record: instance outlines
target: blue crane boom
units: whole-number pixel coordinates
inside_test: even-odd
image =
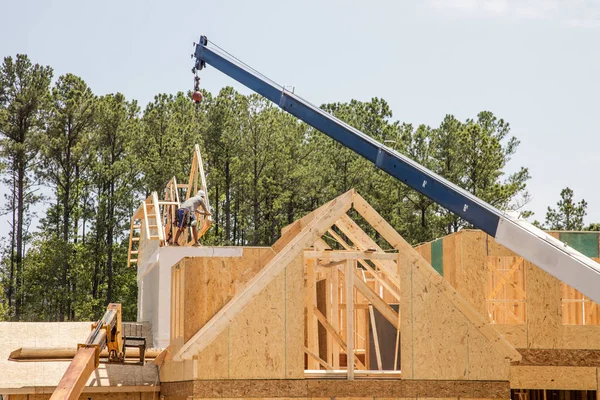
[[[209,46],[206,36],[202,36],[195,48],[195,60],[194,72],[202,69],[208,64],[273,102],[292,115],[312,126],[373,163],[379,168],[495,238],[497,242],[512,250],[578,290],[600,304],[600,265],[530,224],[501,211],[400,153],[390,148],[317,107],[253,70],[218,48]]]

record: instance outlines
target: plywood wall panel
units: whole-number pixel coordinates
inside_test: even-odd
[[[283,271],[229,324],[229,379],[257,378],[283,378],[285,365],[285,271]]]
[[[478,311],[483,315],[486,315],[487,307],[486,301],[487,297],[486,289],[487,277],[487,268],[486,264],[487,256],[487,235],[481,231],[473,231],[469,230],[462,233],[462,266],[460,284],[457,289],[466,300]]]
[[[528,344],[528,348],[544,348],[549,349],[560,348],[562,340],[561,334],[562,328],[561,301],[560,282],[555,278],[546,272],[525,260],[526,283],[526,287],[529,294],[527,300]]]
[[[504,358],[498,353],[496,349],[489,345],[489,341],[473,326],[469,326],[468,331],[468,379],[473,380],[508,380],[510,375],[510,361]]]
[[[513,389],[519,388],[524,389],[546,389],[569,390],[597,390],[597,369],[594,367],[542,367],[520,366],[513,366],[511,369],[511,375],[510,382]]]
[[[495,324],[494,328],[499,332],[516,348],[527,348],[527,324]]]
[[[434,286],[431,282],[427,282],[421,274],[413,272],[412,278],[413,304],[413,347],[414,379],[466,379],[468,375],[468,355],[466,350],[467,334],[467,325],[466,318],[454,307],[447,300]]]
[[[303,255],[300,255],[285,268],[285,285],[286,283],[285,295],[285,379],[299,379],[304,377],[304,308],[303,304],[304,288],[303,280],[304,270]]]

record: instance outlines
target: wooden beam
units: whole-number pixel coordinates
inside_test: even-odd
[[[378,214],[359,194],[354,195],[354,208],[362,217],[382,235],[382,237],[398,250],[399,256],[416,267],[414,269],[429,279],[445,297],[446,296],[454,305],[490,342],[500,353],[505,355],[513,361],[520,361],[521,357],[520,353],[497,331],[488,323],[487,318],[485,318],[476,310],[426,261],[418,254],[416,250],[397,233],[390,224]]]
[[[307,322],[307,348],[318,355],[319,342],[318,341],[318,327],[316,319],[312,311],[315,306],[316,308],[316,288],[315,265],[315,259],[305,259],[306,276],[305,297],[304,296]],[[316,369],[316,365],[314,361],[308,360],[308,369]]]
[[[400,296],[395,288],[391,285],[374,270],[368,263],[363,260],[359,260],[360,265],[364,267],[368,271],[369,271],[374,278],[378,280],[378,282],[388,290],[392,296],[399,300]],[[351,249],[349,245],[336,233],[331,229],[329,229],[328,232],[344,249],[349,250]],[[398,287],[399,289],[399,282]]]
[[[340,290],[339,285],[339,271],[337,267],[332,270],[331,285],[332,283],[331,310],[331,318],[333,330],[336,331],[339,327],[339,294]],[[333,365],[335,369],[339,369],[339,345],[336,340],[332,345],[332,351]]]
[[[398,330],[397,322],[398,324],[398,314],[376,293],[364,282],[360,279],[354,279],[354,284],[361,294],[363,294],[384,317]]]
[[[347,363],[347,376],[350,381],[354,379],[354,334],[354,282],[354,270],[355,261],[349,259],[347,262],[345,272],[346,298],[346,319]]]
[[[330,333],[333,338],[346,353],[348,348],[347,344],[337,331],[329,322],[323,314],[315,306],[314,310],[314,314],[325,329]],[[360,360],[357,355],[354,355],[355,361],[361,368],[366,369],[366,367]]]
[[[69,361],[73,359],[77,353],[77,349],[73,347],[68,348],[19,348],[11,352],[8,359],[11,361],[34,361],[38,362],[51,361]],[[160,350],[154,349],[147,349],[145,353],[145,359],[151,359],[156,357],[160,354]],[[127,358],[139,358],[139,348],[129,348],[126,353]],[[100,354],[100,357],[108,357],[109,353],[105,348]]]
[[[286,266],[306,248],[314,243],[341,215],[346,213],[351,206],[354,190],[350,190],[337,198],[292,239],[272,259],[221,309],[193,336],[188,340],[174,356],[174,360],[190,359],[211,344],[225,328],[253,299],[259,295],[276,276],[283,271]]]
[[[336,226],[361,250],[374,249],[377,251],[384,251],[377,244],[377,243],[370,238],[348,215],[344,215],[336,222]],[[395,262],[385,260],[374,262],[377,267],[384,272],[396,287],[400,288],[400,281]]]
[[[328,363],[324,360],[320,358],[318,354],[315,353],[308,348],[304,346],[304,351],[317,362],[323,366],[326,370],[333,371],[333,367]]]
[[[95,369],[96,347],[82,347],[77,352],[58,385],[49,400],[77,400],[82,392],[88,379]]]
[[[393,253],[377,252],[357,251],[335,250],[327,251],[306,250],[303,257],[308,258],[350,260],[348,259],[357,260],[393,260],[397,259],[397,254]]]
[[[379,344],[377,328],[373,309],[373,306],[369,306],[369,312],[373,336],[373,340],[375,349],[378,370],[382,370],[382,363]]]

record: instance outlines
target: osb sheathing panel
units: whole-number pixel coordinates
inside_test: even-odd
[[[83,392],[78,399],[82,400],[86,400],[90,399],[93,400],[150,400],[155,399],[158,397],[157,393],[149,392],[142,392],[134,393],[136,392],[110,393],[95,393]],[[19,394],[17,395],[10,395],[10,400],[49,400],[52,394]]]
[[[518,349],[523,359],[515,364],[517,365],[532,366],[569,366],[592,367],[600,367],[600,350],[593,350],[587,349],[583,350],[575,349]]]
[[[401,264],[401,282],[403,293],[407,293],[408,301],[402,302],[401,315],[402,348],[401,355],[401,365],[403,377],[418,379],[481,379],[508,380],[509,363],[467,319],[434,285],[411,265]]]
[[[544,348],[549,349],[560,348],[562,340],[561,334],[562,326],[561,303],[560,282],[555,278],[546,272],[529,262],[525,262],[526,276],[527,300],[528,348]]]
[[[505,336],[507,340],[517,348],[540,348],[589,349],[600,349],[600,326],[588,326],[562,325],[561,282],[532,263],[525,262],[526,271],[527,313],[528,323],[519,325],[495,325],[494,327]],[[484,315],[487,315],[486,270],[486,256],[503,257],[513,257],[518,255],[496,243],[494,239],[480,230],[464,230],[458,233],[443,238],[444,266],[444,276],[460,294]],[[559,238],[559,232],[548,232],[552,237]],[[452,256],[452,242],[455,248]]]
[[[285,277],[285,327],[285,336],[286,340],[285,349],[285,379],[303,378],[304,374],[304,266],[303,255],[300,255],[289,264],[284,271]]]
[[[431,243],[429,242],[418,246],[415,249],[427,262],[431,264]]]
[[[570,349],[600,349],[600,326],[588,326],[562,325],[562,337],[561,348]]]
[[[527,348],[527,324],[494,324],[494,328],[499,332],[516,348]]]
[[[198,399],[236,399],[245,398],[274,399],[296,399],[300,398],[315,399],[412,399],[418,398],[441,399],[474,398],[506,399],[510,398],[510,386],[508,381],[453,381],[443,380],[439,381],[417,380],[378,380],[374,379],[349,381],[345,380],[327,380],[321,379],[299,380],[255,380],[209,380],[189,382],[166,383],[161,386],[161,394],[167,399],[175,399],[175,396],[192,396]]]
[[[591,367],[546,367],[524,366],[512,366],[511,371],[510,384],[512,389],[547,389],[570,390],[597,390],[598,386],[598,372],[597,368]]]
[[[260,269],[265,258],[272,255],[272,250],[268,248],[244,248],[242,258],[196,257],[186,259],[185,280],[185,312],[184,341],[187,341],[219,311]]]
[[[444,238],[442,243],[443,259],[443,264],[444,278],[456,289],[462,278],[462,234],[454,234]]]
[[[283,377],[282,373],[285,363],[285,270],[275,278],[231,323],[228,328],[229,336],[229,379],[239,379],[248,377],[257,378]]]
[[[303,377],[303,301],[303,275],[302,254],[297,259],[290,263],[231,323],[205,350],[196,355],[194,361],[185,363],[166,361],[160,376],[163,382],[190,379],[296,378]],[[189,258],[183,261],[185,265],[185,332],[186,339],[192,336],[254,276],[273,254],[271,248],[244,248],[243,258]]]
[[[466,231],[461,234],[462,238],[460,245],[462,249],[462,264],[460,269],[459,284],[455,287],[464,298],[477,310],[483,315],[487,315],[487,306],[486,302],[487,298],[486,288],[487,274],[487,267],[486,263],[487,257],[487,235],[481,231]]]

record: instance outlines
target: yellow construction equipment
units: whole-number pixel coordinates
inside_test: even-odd
[[[106,348],[109,363],[124,363],[126,347],[134,347],[139,349],[140,365],[144,363],[146,343],[144,337],[124,337],[122,327],[122,315],[121,304],[112,303],[107,306],[105,314],[100,320],[92,324],[90,333],[85,342],[78,344],[76,353],[70,364],[51,397],[51,400],[73,400],[78,399],[83,390],[88,379],[95,369],[99,366],[101,354]],[[127,340],[142,342],[138,344],[130,344]]]

